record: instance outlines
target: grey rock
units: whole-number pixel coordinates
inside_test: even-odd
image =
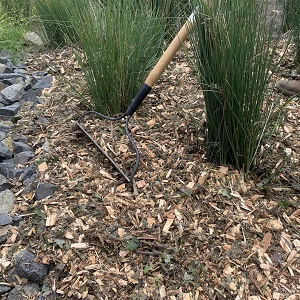
[[[32,31],[28,32],[27,31],[24,35],[25,40],[33,44],[38,46],[42,46],[43,44],[43,42],[40,36],[36,33]]]
[[[12,186],[5,176],[4,177],[1,173],[0,176],[0,192],[4,191],[5,190],[10,189]]]
[[[0,121],[0,131],[5,132],[3,133],[7,133],[12,130],[13,124],[12,122],[8,121]]]
[[[35,155],[35,153],[31,151],[26,151],[18,153],[14,156],[14,163],[17,164],[23,165],[29,162]],[[1,151],[1,146],[0,148]],[[0,144],[1,145],[1,141]]]
[[[0,63],[0,74],[9,73],[13,72],[13,70],[12,66],[7,63],[6,64]]]
[[[17,113],[19,109],[20,105],[17,101],[16,103],[14,103],[10,105],[2,107],[0,107],[0,115],[7,116],[15,116]]]
[[[12,217],[6,214],[2,213],[0,213],[0,226],[2,226],[6,225],[11,224],[13,220]]]
[[[0,284],[0,295],[2,295],[10,291],[12,288],[11,286],[4,285]]]
[[[38,296],[40,292],[39,286],[36,284],[28,284],[26,285],[21,285],[17,286],[10,291],[6,299],[9,300],[19,300],[32,299],[36,299]]]
[[[0,131],[0,141],[1,141],[6,138],[6,133],[2,131]]]
[[[26,168],[25,169],[23,173],[21,178],[22,182],[24,182],[29,179],[34,175],[36,174],[37,168],[35,165],[31,165]]]
[[[22,98],[23,101],[27,101],[36,102],[38,99],[38,97],[36,93],[33,89],[30,89],[26,91]]]
[[[23,69],[27,69],[27,65],[26,62],[22,61],[18,62],[16,66],[17,66],[17,68]]]
[[[14,209],[15,201],[16,203],[16,198],[14,194],[10,190],[7,190],[0,192],[0,213],[9,213]]]
[[[1,158],[5,158],[7,159],[12,158],[12,153],[8,147],[1,142],[0,143],[0,156]]]
[[[14,142],[13,144],[14,148],[14,152],[15,154],[27,151],[31,151],[32,152],[33,150],[34,149],[25,143],[23,142]]]
[[[9,61],[11,60],[12,55],[10,51],[5,49],[1,49],[3,50],[0,50],[0,61],[4,64],[5,64]]]
[[[6,101],[6,103],[11,104],[20,100],[22,97],[24,93],[24,84],[20,84],[13,84],[10,86],[9,86],[1,91],[1,95]]]
[[[0,73],[3,74],[5,72],[6,68],[7,68],[5,64],[1,63],[0,64]]]
[[[50,88],[52,84],[53,80],[53,76],[51,75],[47,75],[43,77],[39,80],[38,81],[33,87],[34,90],[39,89]]]
[[[35,199],[37,200],[41,200],[49,196],[53,195],[54,191],[58,189],[58,187],[54,184],[53,184],[46,182],[42,182],[38,183],[35,194]]]
[[[10,225],[14,226],[18,226],[21,224],[19,223],[23,221],[23,217],[21,216],[15,216],[13,219],[12,224]]]
[[[8,85],[1,82],[0,83],[0,91],[1,91],[7,87],[8,87]]]
[[[27,74],[26,70],[25,70],[21,68],[16,68],[15,70],[14,68],[14,73],[26,75]]]
[[[37,80],[42,78],[43,77],[47,75],[47,72],[45,71],[36,71],[34,74],[34,76]]]
[[[7,137],[1,141],[10,151],[14,152],[14,141],[10,136],[8,137]]]
[[[15,265],[14,272],[19,276],[23,278],[25,278],[32,282],[38,283],[42,283],[49,270],[49,265],[41,263],[35,262],[36,256],[35,254],[26,249],[24,249],[17,253],[17,254],[14,261]]]
[[[12,179],[20,177],[24,171],[24,169],[22,168],[17,167],[14,163],[3,161],[5,162],[0,163],[0,174],[1,174],[7,178],[10,179]]]
[[[34,82],[33,77],[32,77],[27,74],[25,74],[23,78],[24,84],[24,90],[26,91],[32,88],[32,86],[37,82]]]
[[[25,86],[24,81],[23,77],[19,76],[21,77],[10,78],[12,79],[7,79],[2,81],[3,83],[8,85],[9,86],[16,84],[24,84],[25,87],[26,85]]]
[[[7,67],[12,69],[12,71],[15,67],[12,61],[10,60],[12,59],[8,60],[8,62],[6,64]]]
[[[22,74],[12,73],[3,73],[5,74],[0,74],[0,79],[2,82],[13,78],[22,78],[23,76]]]
[[[24,185],[23,194],[25,195],[36,191],[37,185],[37,181],[39,177],[38,174],[34,174],[29,178],[27,178],[27,179],[23,181],[23,187]]]
[[[5,244],[8,238],[7,234],[5,233],[0,233],[0,245]],[[0,291],[1,291],[1,287],[0,286]],[[0,293],[1,296],[1,292]]]

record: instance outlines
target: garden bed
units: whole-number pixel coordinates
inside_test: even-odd
[[[19,111],[22,121],[17,129],[22,131],[35,148],[37,161],[44,160],[47,166],[39,171],[41,180],[56,184],[60,188],[54,195],[40,201],[34,201],[34,193],[23,195],[16,184],[14,189],[18,201],[15,213],[27,216],[19,227],[13,229],[17,237],[13,242],[2,245],[2,251],[9,261],[16,251],[25,247],[36,253],[39,261],[51,266],[43,285],[45,299],[283,299],[299,299],[300,279],[299,261],[300,241],[299,233],[300,215],[299,199],[300,110],[298,97],[291,101],[285,110],[284,120],[279,136],[272,145],[266,145],[262,152],[270,148],[268,156],[247,179],[229,166],[216,166],[206,161],[204,136],[205,124],[205,111],[202,93],[183,54],[180,51],[142,106],[132,118],[131,131],[141,153],[141,163],[132,186],[126,183],[75,125],[75,121],[86,109],[69,83],[84,90],[82,75],[69,49],[59,49],[34,57],[28,64],[35,69],[46,69],[56,77],[55,84],[41,96],[45,102],[32,111]],[[288,55],[273,80],[278,80],[291,65],[291,60]],[[50,122],[42,124],[37,121],[41,116]],[[273,85],[269,88],[274,97],[278,97]],[[122,152],[122,145],[119,152],[127,159],[127,150]],[[8,284],[13,284],[9,276],[5,277]],[[18,279],[18,284],[24,284],[26,280]],[[45,141],[50,145],[45,151]],[[280,96],[283,103],[287,98]],[[100,131],[95,127],[94,132]]]

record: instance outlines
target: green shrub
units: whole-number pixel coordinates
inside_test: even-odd
[[[196,27],[191,39],[195,56],[196,68],[200,84],[204,93],[206,108],[207,120],[206,151],[208,160],[218,164],[230,164],[243,171],[247,174],[253,164],[255,156],[262,140],[266,134],[277,108],[266,95],[266,88],[270,78],[269,72],[272,66],[275,50],[272,45],[272,24],[267,26],[266,10],[267,1],[231,0],[202,1],[197,0],[195,6],[198,5],[200,11],[196,15]]]

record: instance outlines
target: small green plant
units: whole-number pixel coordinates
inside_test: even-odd
[[[290,30],[292,35],[293,40],[295,45],[295,62],[299,64],[300,64],[300,5],[299,0],[283,0],[283,31],[287,31]]]
[[[195,56],[196,70],[204,95],[207,118],[206,143],[206,153],[209,160],[219,165],[230,164],[248,174],[261,142],[272,123],[272,117],[276,115],[277,109],[276,103],[266,96],[266,90],[270,77],[270,70],[273,64],[275,46],[272,43],[273,22],[268,26],[266,17],[267,7],[267,1],[232,0],[207,1],[196,0],[195,7],[199,6],[199,11],[196,15],[196,27],[191,39]]]
[[[24,40],[23,36],[27,29],[27,25],[16,21],[11,17],[10,17],[6,14],[2,14],[0,17],[0,50],[7,50],[12,53],[13,57],[14,56],[18,53],[17,52],[24,48]]]

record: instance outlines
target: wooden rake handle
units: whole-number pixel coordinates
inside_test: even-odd
[[[195,12],[193,12],[177,34],[154,67],[149,74],[144,83],[130,105],[125,113],[125,115],[129,117],[136,111],[139,106],[149,93],[162,74],[173,58],[182,45],[183,45],[194,26],[195,20]]]

